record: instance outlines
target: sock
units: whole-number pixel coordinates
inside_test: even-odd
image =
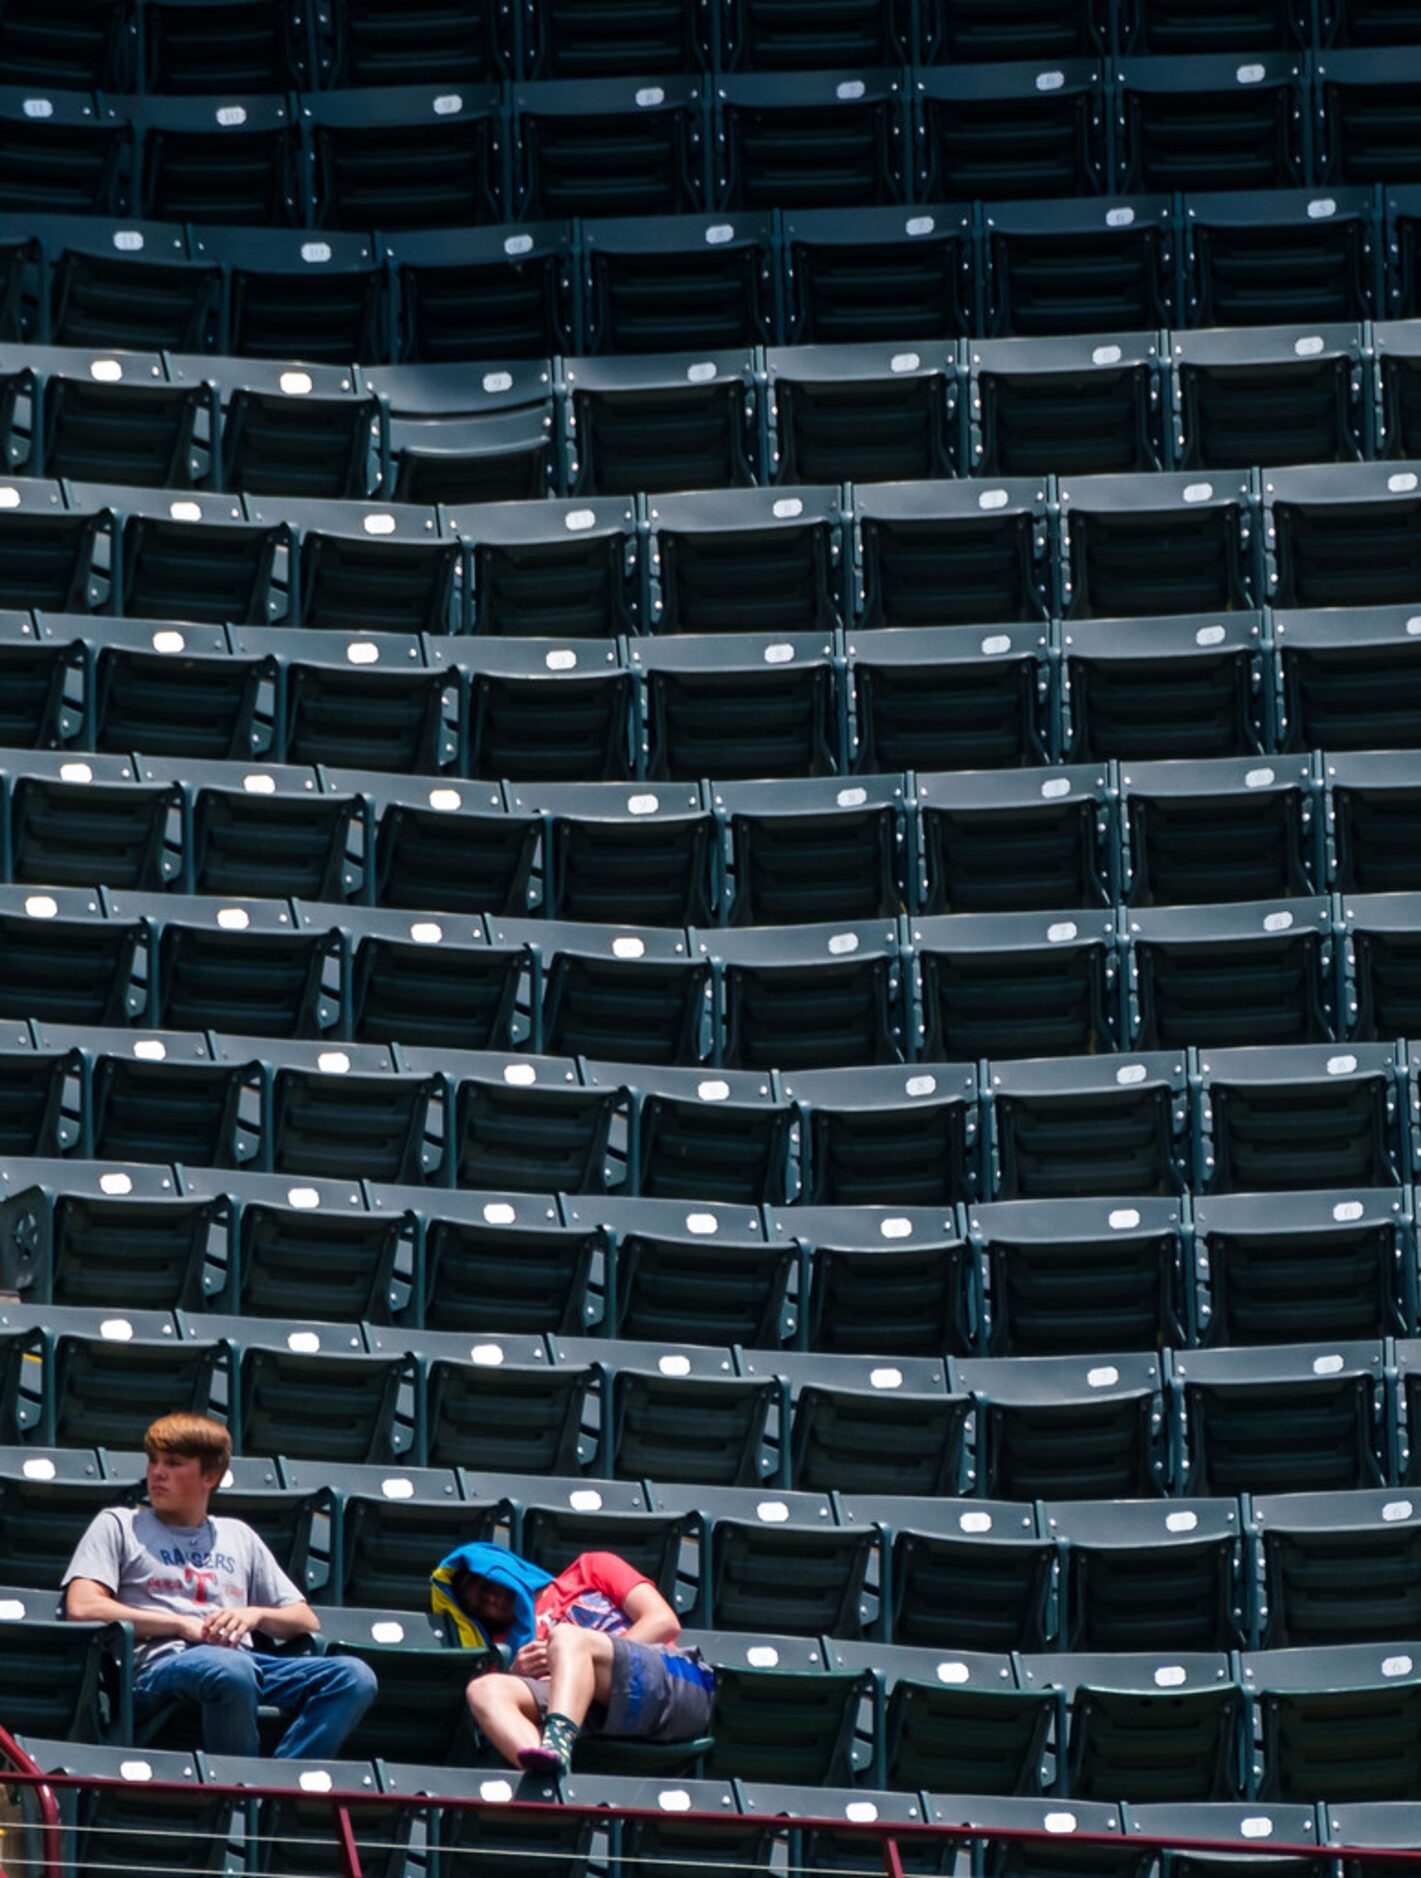
[[[531,1771],[560,1775],[568,1772],[575,1743],[580,1733],[580,1726],[565,1715],[550,1711],[545,1720],[540,1746],[521,1750],[518,1756],[519,1764]]]

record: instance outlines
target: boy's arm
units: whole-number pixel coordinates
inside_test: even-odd
[[[197,1617],[132,1607],[121,1602],[107,1587],[92,1579],[77,1577],[69,1581],[65,1591],[65,1613],[73,1621],[106,1622],[124,1622],[130,1625],[138,1640],[177,1638],[190,1643],[203,1642],[203,1621]]]

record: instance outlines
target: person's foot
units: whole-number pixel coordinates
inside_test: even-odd
[[[525,1771],[551,1777],[559,1777],[569,1772],[574,1746],[580,1731],[579,1726],[565,1715],[553,1712],[546,1717],[540,1743],[520,1750],[517,1755],[518,1763]]]

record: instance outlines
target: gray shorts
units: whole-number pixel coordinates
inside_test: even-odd
[[[671,1742],[693,1739],[709,1732],[713,1700],[713,1673],[702,1661],[698,1651],[672,1651],[614,1636],[611,1640],[613,1653],[610,1696],[606,1705],[594,1704],[585,1722],[586,1731],[613,1736]],[[547,1713],[549,1684],[546,1679],[523,1678],[543,1715]]]

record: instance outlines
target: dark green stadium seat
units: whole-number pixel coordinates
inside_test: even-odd
[[[735,0],[723,25],[720,52],[722,68],[755,71],[795,71],[826,66],[868,66],[906,62],[912,55],[912,39],[906,29],[906,8],[874,5],[872,0],[840,0],[826,8],[808,0]]]
[[[1265,1493],[1381,1485],[1390,1470],[1390,1431],[1383,1419],[1383,1345],[1378,1341],[1337,1342],[1330,1345],[1301,1343],[1172,1353],[1172,1390],[1182,1410],[1184,1441],[1179,1470],[1181,1485],[1198,1494]]]
[[[1414,1322],[1415,1300],[1411,1279],[1413,1225],[1395,1188],[1350,1188],[1325,1192],[1234,1193],[1198,1198],[1193,1211],[1198,1293],[1197,1339],[1204,1344],[1250,1343],[1264,1337],[1314,1341],[1332,1336],[1371,1338],[1400,1332]]]
[[[1257,1788],[1261,1797],[1286,1801],[1371,1802],[1411,1798],[1417,1790],[1418,1667],[1408,1646],[1364,1643],[1265,1652],[1242,1657],[1242,1679],[1261,1716],[1262,1752]]]
[[[1064,1649],[1092,1651],[1219,1651],[1233,1648],[1250,1637],[1250,1562],[1246,1558],[1239,1505],[1232,1498],[1159,1501],[1048,1501],[1038,1510],[1042,1526],[1063,1549],[1060,1637]]]
[[[113,9],[103,0],[84,0],[57,10],[38,4],[36,0],[22,0],[6,10],[0,56],[15,82],[32,85],[109,86],[127,75],[132,53],[131,15],[127,9]]]
[[[1329,752],[1324,760],[1334,883],[1343,894],[1421,889],[1421,866],[1408,835],[1421,781],[1421,756],[1405,751],[1385,753],[1361,752]]]
[[[224,626],[124,620],[81,621],[75,616],[54,616],[41,624],[54,680],[62,678],[61,649],[72,628],[81,626],[92,649],[91,709],[93,739],[98,749],[125,753],[135,748],[194,759],[263,758],[274,753],[276,729],[262,699],[276,672],[275,660],[232,652]],[[15,675],[17,703],[22,704],[33,680],[24,672]],[[62,706],[56,683],[52,701],[56,711]],[[3,669],[15,672],[9,659]]]
[[[1281,50],[1310,45],[1313,23],[1306,0],[1243,0],[1243,4],[1221,4],[1215,0],[1127,0],[1116,11],[1119,49],[1150,54],[1229,51],[1244,54],[1267,48]]]
[[[26,1754],[45,1772],[116,1784],[52,1789],[60,1809],[62,1871],[79,1875],[107,1869],[123,1872],[216,1874],[233,1826],[234,1797],[202,1785],[194,1754],[174,1749],[89,1744],[26,1735],[21,1744]],[[35,1789],[22,1789],[20,1842],[35,1857],[43,1844],[34,1807]]]
[[[215,1785],[265,1787],[268,1797],[244,1802],[243,1835],[258,1870],[269,1878],[340,1878],[340,1839],[333,1831],[332,1792],[361,1796],[384,1790],[378,1767],[369,1761],[246,1758],[203,1753],[196,1757],[204,1782]],[[358,1798],[346,1805],[356,1855],[367,1878],[399,1878],[406,1867],[415,1809],[361,1806]]]
[[[1271,669],[1266,661],[1260,612],[1123,620],[1074,621],[1061,625],[1061,753],[1070,761],[1246,757],[1267,747]]]
[[[1055,1199],[1092,1193],[1112,1196],[1171,1195],[1184,1187],[1191,1172],[1188,1099],[1184,1053],[1146,1052],[1135,1055],[991,1062],[988,1080],[992,1193],[1000,1199]]]
[[[1070,1732],[1065,1748],[1065,1791],[1089,1800],[1120,1796],[1140,1801],[1231,1799],[1245,1792],[1250,1742],[1245,1732],[1246,1702],[1227,1653],[1172,1653],[1157,1648],[1148,1652],[1039,1656],[1022,1659],[1019,1668],[1026,1688],[1053,1686],[1065,1692],[1070,1705]]]
[[[1392,1347],[1399,1426],[1398,1431],[1397,1477],[1409,1485],[1421,1477],[1421,1404],[1421,1392],[1417,1385],[1418,1358],[1421,1354],[1416,1341],[1402,1339]]]
[[[902,203],[907,197],[906,104],[902,72],[877,65],[869,68],[725,75],[716,85],[716,156],[710,181],[716,207],[794,211],[840,205],[853,209]]]
[[[1060,480],[1062,577],[1061,613],[1071,619],[1197,613],[1211,608],[1233,613],[1251,606],[1261,594],[1255,562],[1255,502],[1249,475],[1218,471],[1209,477],[1174,473],[1145,476],[1073,476]]]
[[[0,1013],[6,1020],[31,1016],[64,1024],[120,1024],[138,1017],[144,999],[135,983],[136,962],[148,954],[148,937],[140,921],[111,909],[105,918],[98,892],[77,888],[40,889],[0,888]]]
[[[975,1196],[980,1188],[977,1071],[975,1065],[935,1063],[902,1068],[888,1066],[787,1072],[779,1079],[782,1093],[796,1104],[801,1124],[801,1199],[807,1204],[838,1205],[877,1202],[905,1205],[948,1205]]]
[[[721,489],[659,496],[647,505],[647,550],[654,577],[647,630],[657,635],[741,632],[778,636],[799,633],[829,634],[846,616],[842,497],[837,484],[778,490]],[[716,775],[737,773],[713,768],[704,773]]]
[[[1259,899],[1316,893],[1326,882],[1321,842],[1325,831],[1308,759],[1262,763],[1243,758],[1191,763],[1124,763],[1121,773],[1121,817],[1127,845],[1125,898],[1133,905],[1175,905],[1231,899]]]
[[[467,360],[528,360],[541,367],[548,355],[572,348],[576,342],[571,301],[572,241],[568,223],[551,222],[512,228],[450,228],[382,233],[379,245],[394,267],[399,360],[461,365],[467,378]]]
[[[394,629],[440,636],[461,631],[465,623],[467,606],[463,546],[440,528],[434,506],[386,508],[367,503],[296,501],[281,495],[248,499],[248,510],[256,520],[284,513],[299,527],[297,590],[292,624],[345,633]]]
[[[253,496],[273,493],[315,500],[361,498],[380,486],[386,441],[383,409],[350,366],[218,359],[168,354],[167,367],[175,385],[201,386],[221,409],[220,487]],[[256,506],[250,518],[261,519]]]
[[[1417,748],[1413,703],[1421,670],[1421,649],[1410,627],[1411,608],[1403,605],[1322,608],[1300,611],[1278,608],[1273,619],[1281,682],[1279,749],[1324,748],[1329,751]],[[1387,887],[1403,884],[1388,879],[1375,884]]]
[[[1421,1824],[1421,1811],[1413,1800],[1375,1801],[1363,1799],[1354,1803],[1326,1804],[1308,1810],[1321,1815],[1330,1844],[1363,1848],[1362,1856],[1348,1857],[1342,1865],[1350,1875],[1377,1868],[1365,1858],[1365,1849],[1373,1846],[1399,1849],[1412,1843]]]
[[[471,545],[474,627],[480,638],[565,640],[604,639],[637,629],[641,613],[635,502],[615,497],[592,501],[583,500],[461,505],[444,510],[443,523]]]
[[[299,132],[287,94],[257,91],[240,95],[106,99],[111,112],[123,114],[133,125],[139,145],[135,211],[155,220],[196,223],[301,225],[307,217]]]
[[[956,1386],[974,1396],[977,1422],[976,1490],[990,1496],[1016,1499],[1144,1497],[1164,1490],[1169,1476],[1165,1442],[1162,1366],[1159,1357],[1141,1352],[1097,1356],[1094,1360],[1072,1356],[958,1360]]]
[[[483,637],[450,643],[449,664],[460,675],[466,698],[467,746],[463,769],[469,776],[514,784],[533,781],[615,781],[631,777],[636,767],[637,709],[634,678],[617,645],[567,643]]]
[[[1087,337],[1031,340],[971,340],[967,353],[971,374],[971,467],[975,474],[989,477],[1155,471],[1166,463],[1166,355],[1157,331],[1111,333],[1107,330]]]
[[[680,1642],[699,1647],[717,1674],[711,1731],[715,1744],[706,1757],[706,1774],[744,1781],[835,1783],[850,1779],[854,1731],[860,1704],[873,1693],[873,1667],[835,1670],[829,1662],[823,1645],[815,1639],[713,1631],[684,1631]]]
[[[73,739],[79,727],[77,682],[86,651],[81,632],[91,623],[86,619],[38,621],[26,612],[5,611],[0,613],[0,730],[8,747],[51,748]]]
[[[58,1739],[97,1742],[107,1738],[126,1739],[131,1735],[131,1639],[127,1628],[117,1623],[79,1623],[61,1618],[51,1589],[41,1592],[20,1588],[0,1590],[0,1699],[17,1732],[42,1733]]]
[[[923,1058],[1013,1057],[1041,1051],[1095,1053],[1115,1047],[1120,1039],[1115,918],[1090,907],[1065,911],[939,915],[913,918],[908,925],[921,981],[915,1054]]]
[[[25,1416],[37,1401],[39,1421],[22,1437],[66,1445],[138,1445],[151,1419],[154,1399],[171,1403],[174,1409],[203,1414],[220,1406],[229,1368],[225,1348],[197,1332],[180,1342],[178,1321],[170,1310],[115,1310],[98,1307],[50,1307],[7,1306],[0,1313],[0,1326],[9,1331],[7,1360],[21,1339],[40,1356],[37,1376],[30,1364],[19,1387],[18,1410]],[[43,1339],[37,1346],[31,1326],[43,1323]]]
[[[496,1860],[508,1870],[524,1870],[533,1860],[546,1878],[583,1878],[595,1825],[589,1817],[550,1803],[560,1796],[557,1782],[502,1767],[496,1771],[418,1765],[382,1758],[379,1769],[381,1792],[439,1796],[427,1811],[439,1868],[451,1878],[474,1878]],[[403,1849],[396,1845],[394,1871],[380,1871],[379,1878],[396,1878],[405,1865]],[[535,1810],[511,1810],[506,1803],[514,1798],[535,1802]],[[475,1803],[444,1807],[439,1802],[445,1799]]]
[[[1360,186],[1421,181],[1421,148],[1406,113],[1405,102],[1417,69],[1415,49],[1399,46],[1387,51],[1365,47],[1325,50],[1316,57],[1312,72],[1317,114],[1313,156],[1318,180]]]
[[[1420,569],[1414,545],[1418,499],[1418,464],[1357,463],[1280,469],[1262,477],[1263,506],[1270,549],[1269,596],[1282,609],[1407,603],[1413,598]]]
[[[332,1050],[319,1045],[272,1044],[262,1053],[270,1074],[270,1104],[263,1165],[278,1173],[338,1177],[356,1172],[364,1179],[387,1182],[435,1181],[443,1174],[444,1149],[432,1138],[445,1093],[435,1071],[399,1063],[388,1045],[353,1044]],[[247,1040],[219,1040],[224,1054],[240,1054]]]
[[[508,809],[498,784],[472,785],[453,779],[405,778],[364,770],[326,769],[321,778],[323,791],[356,801],[364,832],[359,859],[362,891],[360,897],[382,906],[468,914],[518,912],[525,910],[539,829],[536,819],[516,804]],[[310,897],[333,898],[328,892]]]
[[[18,369],[30,378],[35,435],[27,470],[82,481],[167,487],[214,486],[216,473],[214,402],[207,386],[170,383],[163,358],[158,353],[126,352],[97,353],[49,347],[28,349],[3,361],[7,403],[14,396],[12,375]],[[14,451],[13,415],[7,415],[7,450]]]
[[[388,411],[390,463],[386,486],[394,500],[404,503],[472,503],[544,497],[562,486],[555,429],[551,376],[546,360],[510,361],[496,369],[453,363],[378,366],[361,372],[365,383],[382,399]]]
[[[1050,533],[1044,481],[1017,477],[1006,481],[884,484],[856,488],[857,536],[855,551],[863,594],[858,615],[859,629],[1039,622],[1051,611],[1054,574],[1050,562]],[[980,759],[956,760],[946,752],[933,759],[885,757],[877,762],[879,768],[914,766],[946,769],[983,766]],[[997,658],[1012,648],[994,641],[985,651]]]
[[[166,210],[151,210],[130,198],[132,135],[129,123],[113,109],[102,110],[92,92],[45,87],[41,95],[22,80],[0,86],[0,208],[26,216],[41,212],[115,216],[127,210],[166,217]]]
[[[338,229],[398,231],[497,221],[503,208],[503,161],[500,142],[504,126],[499,85],[467,82],[454,91],[441,84],[401,84],[304,94],[300,102],[302,123],[311,153],[313,210],[316,225]]]
[[[1140,1851],[1126,1846],[1120,1805],[1074,1800],[1066,1804],[1059,1798],[999,1797],[933,1792],[925,1794],[928,1823],[982,1827],[982,1837],[971,1841],[989,1878],[1125,1878],[1139,1870]],[[1032,1835],[1025,1839],[992,1841],[990,1834],[994,1826]],[[1100,1835],[1106,1844],[1072,1845],[1076,1834]],[[1108,1842],[1119,1835],[1119,1849]]]
[[[489,1664],[491,1652],[465,1650],[448,1638],[442,1620],[417,1607],[413,1610],[322,1608],[320,1644],[322,1656],[356,1656],[375,1672],[380,1686],[375,1701],[344,1742],[342,1752],[376,1751],[397,1742],[400,1751],[434,1763],[450,1759],[470,1725],[464,1695],[469,1679]]]
[[[265,1077],[260,1065],[261,1044],[244,1048],[236,1039],[224,1050],[202,1032],[173,1030],[160,1035],[115,1031],[65,1036],[68,1043],[88,1050],[90,1066],[87,1152],[108,1161],[234,1167],[253,1162],[259,1154]]]
[[[1245,62],[1211,38],[1207,50],[1120,59],[1114,67],[1116,126],[1116,183],[1122,189],[1158,192],[1228,188],[1273,189],[1309,181],[1303,130],[1307,93],[1297,51],[1271,52],[1256,42],[1248,46]]]
[[[1325,1045],[1303,1045],[1290,1050],[1210,1050],[1200,1060],[1195,1084],[1201,1184],[1213,1193],[1328,1187],[1381,1188],[1405,1179],[1405,1094],[1394,1044],[1360,1044],[1341,1050]]]
[[[1369,435],[1362,334],[1358,324],[1307,327],[1288,326],[1172,335],[1171,350],[1176,463],[1187,469],[1354,460],[1364,454]]]
[[[511,1499],[519,1553],[556,1575],[584,1550],[611,1549],[646,1575],[683,1619],[703,1600],[705,1563],[704,1522],[698,1511],[661,1510],[644,1482],[485,1475],[459,1470],[466,1501],[486,1502],[499,1492]]]
[[[1038,1529],[1037,1511],[1031,1504],[852,1492],[835,1496],[841,1526],[872,1526],[879,1536],[880,1557],[876,1560],[879,1609],[873,1630],[897,1643],[928,1648],[991,1651],[1040,1647],[1053,1630],[1059,1548]]]
[[[909,905],[913,872],[903,778],[887,776],[846,782],[828,778],[731,783],[713,787],[712,797],[717,816],[730,835],[731,855],[725,917],[730,924],[756,926],[836,919],[870,920],[895,915]]]
[[[794,484],[840,481],[902,481],[949,476],[965,461],[961,419],[965,391],[954,341],[933,337],[885,343],[769,349],[765,361],[774,481]]]
[[[1087,1355],[1098,1348],[1152,1350],[1181,1339],[1187,1320],[1184,1304],[1187,1246],[1182,1205],[1177,1199],[1142,1197],[1123,1202],[1113,1199],[1077,1198],[1007,1201],[967,1209],[974,1253],[984,1262],[989,1303],[984,1348],[994,1356]]]
[[[1077,0],[1023,0],[1004,10],[990,0],[945,0],[943,4],[920,16],[919,25],[923,52],[931,62],[964,65],[1024,57],[1047,60],[1109,50],[1109,19],[1100,9]]]
[[[299,359],[332,366],[382,357],[386,349],[387,277],[372,237],[365,233],[310,232],[219,226],[191,226],[186,232],[192,260],[220,271],[224,290],[224,314],[217,350],[244,358]],[[172,349],[186,353],[197,349],[191,340],[173,339]]]
[[[1098,193],[1104,181],[1108,128],[1102,60],[1092,57],[1069,59],[1046,66],[1014,47],[1005,62],[928,68],[918,76],[929,199],[998,201],[1024,197],[1072,197]]]
[[[856,767],[867,772],[901,766],[930,771],[972,769],[996,770],[1041,762],[1048,752],[1050,733],[1046,715],[1050,691],[1044,631],[1034,626],[1003,627],[958,625],[850,632],[847,645],[857,704]]]
[[[310,46],[307,36],[307,15],[292,15],[274,0],[205,0],[195,9],[170,0],[139,0],[142,88],[151,93],[206,94],[301,87],[310,75]]]
[[[248,520],[240,496],[188,490],[171,495],[161,491],[101,484],[70,484],[70,505],[109,516],[113,532],[113,610],[132,618],[174,619],[190,630],[189,622],[262,626],[287,620],[290,606],[289,567],[292,530],[284,520],[258,524]],[[77,599],[48,603],[62,607],[80,604]]]
[[[36,337],[64,345],[192,349],[215,340],[225,301],[220,270],[210,256],[195,255],[186,231],[180,224],[62,214],[20,218],[20,226],[35,235],[37,274]]]
[[[511,211],[527,219],[692,212],[710,207],[705,188],[708,138],[706,87],[698,77],[667,73],[651,83],[619,74],[615,76],[554,79],[513,87],[509,134],[514,146]]]
[[[508,23],[487,0],[444,0],[413,13],[387,0],[356,0],[331,21],[336,36],[328,82],[335,86],[382,86],[404,82],[460,82],[497,80],[509,53]]]
[[[1381,241],[1372,188],[1333,187],[1326,190],[1218,191],[1185,195],[1182,226],[1189,324],[1208,327],[1365,319],[1380,307]]]
[[[582,496],[753,486],[761,480],[767,453],[756,354],[749,348],[692,354],[567,358],[562,363],[560,395],[564,474],[569,495]]]
[[[284,1481],[292,1491],[330,1491],[337,1509],[330,1547],[330,1576],[318,1593],[321,1605],[384,1606],[413,1613],[427,1605],[430,1564],[473,1536],[492,1538],[495,1521],[483,1509],[464,1505],[454,1470],[331,1464],[327,1462],[291,1460],[281,1464]]]
[[[37,606],[57,612],[108,611],[115,606],[116,586],[112,515],[104,508],[101,492],[72,484],[66,493],[58,482],[32,478],[7,479],[6,510],[0,528],[0,603],[8,608]],[[107,549],[108,568],[101,567],[101,546]]]
[[[442,914],[436,919],[391,911],[351,911],[342,916],[350,920],[353,937],[351,1006],[353,1032],[366,1040],[473,1049],[508,1047],[513,1041],[515,991],[523,960],[521,948],[491,944],[481,916]]]
[[[846,699],[837,633],[796,632],[785,636],[729,632],[631,642],[627,658],[645,697],[644,771],[653,780],[685,781],[708,777],[729,781],[775,775],[787,778],[825,777],[844,773]]]
[[[629,1757],[651,1752],[663,1755],[675,1750],[670,1744],[651,1749],[641,1744],[593,1740],[576,1755],[574,1771],[561,1788],[567,1804],[631,1809],[614,1830],[622,1870],[680,1864],[684,1868],[706,1864],[725,1871],[765,1871],[783,1829],[780,1819],[758,1818],[754,1795],[744,1785],[723,1780],[684,1779],[672,1768],[657,1776],[598,1772],[585,1764],[610,1751]],[[769,1789],[765,1811],[778,1814],[783,1789]],[[700,1816],[689,1820],[680,1816],[689,1810]]]
[[[985,334],[1035,336],[1132,332],[1172,324],[1181,317],[1180,252],[1171,196],[992,202],[983,207]]]
[[[973,1345],[980,1318],[979,1274],[957,1208],[827,1207],[803,1205],[773,1210],[770,1229],[777,1242],[798,1244],[806,1261],[806,1328],[796,1345],[826,1352],[922,1356],[966,1353]]]
[[[903,968],[894,921],[876,923],[750,929],[692,934],[698,953],[711,959],[723,1032],[721,1059],[732,1066],[793,1072],[842,1065],[858,1066],[893,1061],[904,1054]]]
[[[512,814],[541,816],[546,845],[542,869],[542,911],[557,919],[673,925],[709,922],[720,891],[721,862],[715,825],[700,784],[692,782],[674,788],[648,789],[618,785],[532,783],[509,786],[508,799]]]
[[[125,1498],[123,1485],[105,1481],[102,1457],[96,1449],[26,1446],[0,1447],[0,1580],[11,1587],[28,1581],[36,1588],[34,1614],[45,1617],[56,1609],[58,1583],[79,1539],[98,1510]]]
[[[182,820],[177,842],[169,831],[170,858],[181,863],[176,887],[199,894],[252,894],[333,901],[358,897],[356,867],[349,857],[362,804],[353,789],[345,789],[331,777],[323,782],[313,767],[216,763],[145,755],[137,771],[145,785],[164,785],[178,792]]]
[[[685,352],[693,348],[717,349],[771,342],[776,335],[777,261],[770,212],[709,215],[591,218],[581,224],[581,278],[584,349],[597,354]]]
[[[976,291],[975,246],[970,205],[933,203],[914,208],[811,209],[785,211],[780,222],[785,293],[783,336],[793,344],[906,341],[928,331],[954,338],[972,329]]]
[[[645,1342],[715,1342],[773,1348],[789,1338],[801,1305],[798,1249],[770,1236],[758,1207],[669,1199],[636,1199],[565,1196],[562,1203],[568,1224],[605,1237],[608,1297],[603,1334]]]
[[[0,1142],[6,1155],[31,1156],[62,1152],[81,1144],[85,1117],[82,1111],[86,1065],[75,1040],[63,1035],[63,1027],[34,1026],[21,1017],[13,1017],[0,1026],[0,1061],[4,1061],[0,1087]]]
[[[1418,954],[1418,928],[1421,924],[1421,899],[1414,893],[1346,896],[1342,904],[1351,978],[1352,1034],[1365,1039],[1391,1040],[1418,1030],[1413,968]]]
[[[1318,1809],[1310,1806],[1261,1806],[1257,1801],[1234,1802],[1127,1803],[1122,1810],[1127,1833],[1168,1839],[1242,1842],[1240,1848],[1223,1854],[1239,1877],[1303,1878],[1316,1867],[1312,1858],[1282,1856],[1265,1850],[1270,1839],[1289,1845],[1309,1846],[1319,1842]],[[1216,1868],[1215,1855],[1208,1850],[1196,1851],[1183,1844],[1163,1851],[1162,1869],[1173,1878],[1204,1878],[1204,1874]]]
[[[877,1684],[871,1758],[867,1771],[871,1784],[919,1793],[928,1779],[947,1777],[966,1790],[987,1794],[1040,1792],[1047,1786],[1046,1747],[1054,1731],[1059,1746],[1063,1703],[1056,1693],[1026,1688],[1017,1681],[1008,1655],[826,1641],[830,1669],[873,1674]]]
[[[1355,1491],[1251,1496],[1248,1512],[1260,1573],[1257,1585],[1259,1641],[1269,1649],[1380,1640],[1413,1634],[1418,1623],[1418,1508],[1410,1495],[1392,1488],[1368,1488]]]

